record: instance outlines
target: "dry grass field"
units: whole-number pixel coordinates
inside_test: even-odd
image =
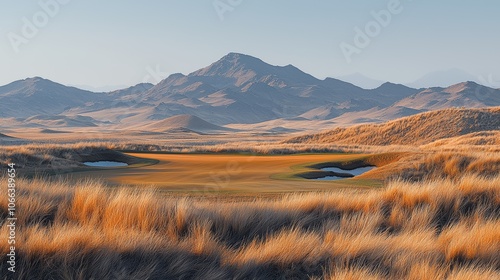
[[[350,279],[498,279],[500,274],[500,179],[498,175],[500,156],[495,152],[438,151],[434,147],[414,152],[375,154],[241,155],[227,154],[159,154],[140,153],[123,155],[128,158],[160,159],[157,165],[71,173],[71,180],[60,177],[21,179],[17,181],[18,214],[17,229],[18,279]],[[37,164],[49,165],[62,159],[77,164],[83,155],[104,153],[113,156],[120,154],[108,152],[112,145],[83,143],[68,145],[36,145],[2,149],[2,161],[20,160],[27,156],[48,159]],[[366,175],[384,182],[384,188],[368,188],[359,181],[353,183],[319,182],[291,178],[289,174],[296,174],[332,162],[347,164],[360,163],[380,166]],[[131,188],[124,185],[153,185],[159,182],[174,184],[172,191],[194,185],[199,194],[166,193],[160,188]],[[6,269],[6,258],[9,248],[4,241],[0,246],[1,260],[0,270]],[[7,203],[3,199],[0,203],[0,214],[3,220],[7,215]],[[2,235],[7,237],[8,229],[4,224],[0,229]],[[272,195],[255,195],[267,188]],[[206,188],[207,175],[215,181]],[[98,173],[105,181],[91,180]],[[286,174],[285,178],[272,178],[274,174]],[[117,185],[111,187],[105,182],[114,180]]]
[[[16,237],[17,271],[13,279],[362,279],[405,279],[500,280],[500,155],[497,122],[498,109],[470,110],[444,110],[453,118],[465,118],[465,131],[449,127],[422,126],[412,122],[418,129],[413,130],[402,121],[341,130],[347,134],[329,132],[283,141],[266,141],[275,137],[222,139],[227,136],[189,136],[162,141],[160,134],[154,140],[115,142],[110,137],[101,142],[77,142],[79,134],[65,136],[63,143],[34,142],[30,144],[7,144],[0,146],[0,165],[16,162],[18,169],[16,200]],[[355,178],[336,181],[316,181],[303,179],[327,167],[349,167],[374,166],[378,167]],[[82,162],[108,160],[126,162],[130,166],[110,169],[85,167]],[[0,271],[6,271],[9,245],[0,241]],[[428,116],[443,116],[442,112],[431,112],[406,119],[425,123]],[[8,215],[8,201],[0,198],[0,216],[3,221]],[[1,169],[0,187],[7,186],[6,169]],[[6,222],[0,226],[0,236],[8,236],[10,232]],[[393,133],[389,142],[384,142],[384,133]],[[436,129],[437,137],[427,134]],[[346,141],[335,141],[347,135]]]
[[[385,189],[357,192],[347,191],[323,193],[290,194],[271,199],[255,199],[251,201],[220,201],[216,203],[192,198],[167,197],[150,190],[110,189],[93,180],[76,182],[53,181],[41,179],[18,181],[18,265],[17,279],[453,279],[468,280],[500,279],[500,177],[484,178],[469,174],[453,180],[433,180],[416,183],[393,181]],[[0,269],[6,269],[5,257],[9,249],[3,241],[0,246]],[[6,201],[0,202],[0,215],[4,218],[7,214]],[[8,236],[7,226],[1,226],[1,236]]]

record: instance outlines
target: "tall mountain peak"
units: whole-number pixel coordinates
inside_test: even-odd
[[[226,60],[243,59],[252,59],[261,61],[260,59],[253,57],[249,55],[233,52],[231,52],[229,53],[220,59],[221,60]]]
[[[275,66],[265,62],[258,58],[248,55],[231,52],[212,64],[188,75],[190,77],[220,77],[232,80],[233,85],[238,87],[246,83],[259,81],[269,83],[269,81],[274,81],[278,84],[281,83],[276,81],[288,81],[284,83],[297,83],[314,84],[320,81],[292,65],[282,66]]]
[[[375,89],[376,90],[396,89],[411,89],[411,88],[406,86],[402,84],[394,83],[390,82],[386,82],[384,83]],[[414,90],[413,88],[412,90]]]
[[[471,91],[483,89],[489,89],[488,87],[480,85],[475,82],[471,81],[465,81],[467,82],[463,82],[456,84],[450,86],[445,89],[444,88],[444,92],[453,93],[458,93],[466,91]]]
[[[242,74],[241,71],[247,72],[252,71],[254,75],[260,72],[268,72],[270,67],[273,67],[268,64],[257,58],[247,55],[236,53],[229,53],[217,61],[206,67],[192,73],[188,76],[227,76],[225,77],[233,76],[236,74]]]
[[[41,77],[36,76],[34,77],[30,77],[23,80],[21,82],[27,85],[31,85],[48,84],[58,84],[56,83],[51,81],[43,78]]]

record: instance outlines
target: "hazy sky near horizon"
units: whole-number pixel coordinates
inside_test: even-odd
[[[39,76],[66,84],[95,86],[116,85],[131,85],[144,81],[156,83],[160,77],[179,72],[186,74],[208,65],[231,51],[255,56],[273,65],[291,64],[319,78],[336,77],[357,73],[379,80],[403,83],[413,81],[430,72],[455,68],[461,69],[474,75],[492,76],[500,81],[500,16],[500,1],[404,0],[327,1],[285,0],[266,1],[262,0],[137,1],[125,0],[63,0],[19,1],[0,0],[0,85],[28,77]],[[352,53],[348,57],[344,53],[346,49]],[[380,14],[378,22],[373,12]],[[50,3],[44,9],[42,3]]]

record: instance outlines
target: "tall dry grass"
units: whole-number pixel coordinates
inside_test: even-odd
[[[179,197],[166,197],[152,190],[109,189],[100,182],[88,181],[79,182],[19,179],[18,186],[17,279],[464,279],[500,279],[500,177],[482,177],[474,175],[465,175],[455,180],[442,179],[416,183],[397,181],[390,183],[386,189],[363,192],[351,192],[290,194],[274,199],[256,199],[252,201],[218,201]],[[0,242],[0,271],[6,271],[7,243]],[[3,198],[0,202],[0,214],[3,219],[6,215],[7,203]],[[6,236],[7,228],[4,224],[0,229],[0,236]]]
[[[78,143],[66,144],[47,144],[35,143],[23,145],[4,146],[0,146],[0,164],[5,165],[11,162],[16,162],[18,167],[35,168],[41,168],[45,166],[58,166],[65,167],[76,166],[81,159],[81,155],[96,153],[116,148],[112,143],[105,143],[77,142]]]
[[[488,177],[493,177],[499,175],[500,165],[500,153],[484,152],[471,152],[457,151],[453,152],[447,151],[440,151],[438,152],[413,155],[403,159],[399,162],[394,163],[393,165],[399,165],[397,170],[393,170],[394,176],[401,178],[413,180],[437,179],[442,178],[462,178],[464,174],[476,174]],[[386,169],[392,167],[387,165]]]
[[[500,129],[495,131],[485,131],[467,134],[462,136],[442,139],[436,141],[426,145],[420,146],[420,149],[424,151],[439,152],[461,153],[463,154],[484,152],[489,153],[500,153]]]

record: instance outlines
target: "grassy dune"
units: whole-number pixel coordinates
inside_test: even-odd
[[[158,161],[133,157],[111,149],[115,146],[105,143],[87,143],[83,142],[72,144],[34,144],[14,146],[8,146],[0,147],[0,165],[5,166],[9,163],[15,163],[21,175],[25,177],[53,175],[69,173],[85,170],[93,170],[88,167],[82,163],[89,161],[91,162],[96,161],[107,160],[123,162],[133,167],[155,164]]]
[[[479,151],[500,152],[500,130],[493,131],[485,131],[472,133],[460,136],[442,139],[436,141],[426,145],[424,145],[420,148],[427,150],[449,151],[453,151],[470,152]]]
[[[428,112],[391,121],[381,124],[373,124],[361,125],[345,128],[338,128],[328,131],[320,133],[295,137],[284,141],[284,143],[312,143],[316,144],[323,143],[348,144],[381,145],[420,145],[427,144],[440,139],[455,137],[477,132],[491,131],[500,130],[500,107],[480,109],[447,109]]]
[[[92,154],[96,154],[100,152],[109,150],[112,146],[106,143],[97,143],[79,142],[81,143],[67,144],[36,144],[5,146],[0,146],[0,164],[5,165],[10,162],[15,162],[19,167],[26,168],[40,168],[48,166],[61,166],[74,167],[78,165],[78,162],[91,157]]]
[[[499,279],[500,273],[500,177],[485,178],[472,175],[467,175],[453,180],[434,180],[417,183],[397,181],[390,183],[385,189],[359,192],[292,194],[273,199],[256,199],[252,201],[220,201],[216,203],[190,198],[166,198],[152,191],[110,190],[95,181],[68,182],[24,179],[18,181],[18,260],[16,278],[21,279],[214,279],[451,279]],[[0,269],[6,272],[7,243],[0,242]],[[0,214],[4,219],[7,209],[6,201],[0,200]],[[1,236],[8,236],[7,228],[4,224],[0,229]]]
[[[500,166],[500,153],[488,152],[467,152],[461,149],[453,151],[429,151],[407,155],[399,160],[387,164],[370,173],[370,177],[377,178],[385,180],[400,179],[415,181],[421,181],[427,179],[435,179],[446,178],[450,179],[459,178],[468,173],[488,177],[493,177],[499,174]]]

